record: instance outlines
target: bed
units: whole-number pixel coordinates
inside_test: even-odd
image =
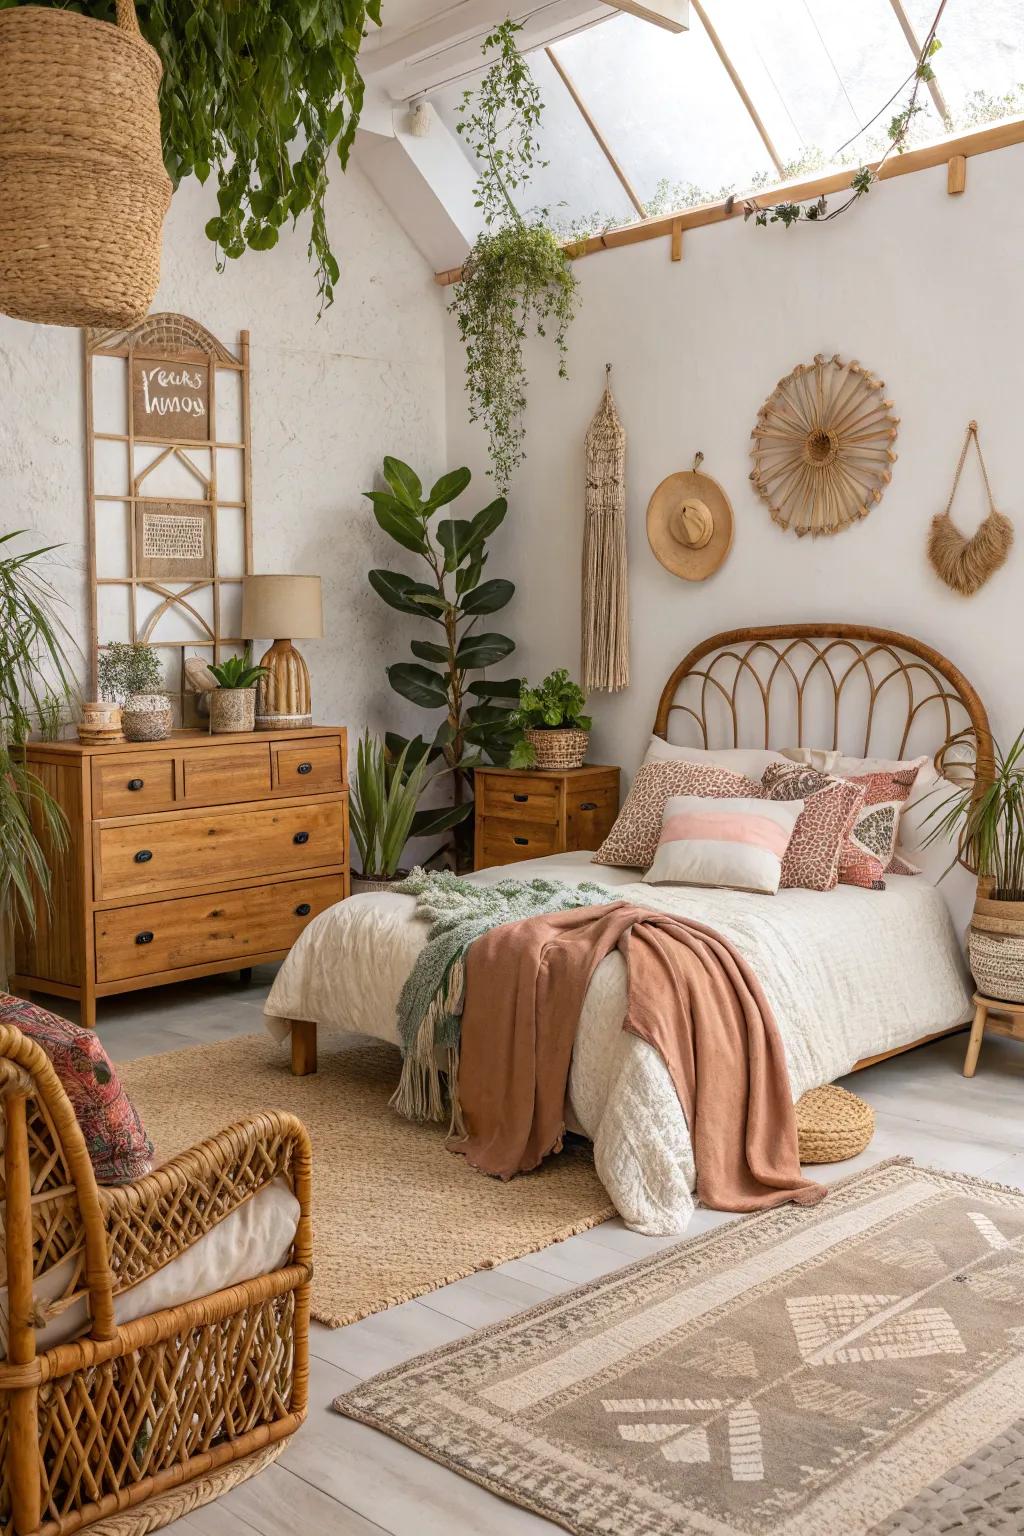
[[[947,893],[925,876],[888,878],[885,892],[842,885],[827,893],[787,889],[770,898],[739,891],[644,886],[637,871],[596,866],[578,852],[491,869],[466,877],[480,884],[542,872],[571,883],[593,879],[640,904],[697,918],[723,933],[753,966],[772,1006],[784,1043],[793,1096],[962,1025],[971,1017],[969,978]],[[662,691],[655,719],[656,736],[699,747],[830,746],[862,757],[930,755],[941,772],[968,762],[982,784],[992,772],[992,745],[985,708],[965,677],[941,654],[911,637],[858,625],[806,625],[730,631],[702,641],[675,669]],[[636,1230],[657,1235],[684,1231],[692,1213],[695,1172],[686,1123],[663,1062],[644,1042],[622,1031],[626,971],[615,952],[596,971],[580,1020],[570,1076],[569,1121],[593,1141],[596,1169],[623,1219]],[[328,910],[309,925],[283,964],[266,1004],[268,1027],[282,1039],[291,1034],[294,1069],[307,1070],[314,1064],[317,1029],[397,1040],[395,1014],[399,992],[426,937],[412,897],[385,891],[357,896]]]

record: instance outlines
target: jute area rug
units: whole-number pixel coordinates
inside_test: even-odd
[[[246,1115],[269,1109],[290,1110],[305,1123],[312,1139],[314,1244],[313,1317],[334,1328],[586,1229],[614,1214],[607,1195],[596,1176],[588,1147],[576,1146],[551,1159],[536,1173],[504,1184],[469,1169],[462,1158],[444,1150],[444,1127],[413,1124],[397,1116],[387,1103],[400,1075],[398,1050],[379,1042],[331,1043],[320,1051],[319,1073],[298,1079],[290,1074],[287,1051],[260,1034],[126,1062],[119,1069],[163,1160]]]
[[[338,1411],[376,1427],[506,1498],[585,1536],[906,1536],[1024,1531],[1024,1192],[899,1163],[882,1164],[837,1186],[817,1208],[785,1207],[731,1224],[362,1384],[336,1401]]]

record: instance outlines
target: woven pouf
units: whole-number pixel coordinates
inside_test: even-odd
[[[834,1084],[820,1087],[807,1092],[796,1104],[799,1156],[802,1164],[820,1164],[844,1161],[864,1151],[873,1136],[875,1123],[874,1112],[868,1104],[852,1093]]]

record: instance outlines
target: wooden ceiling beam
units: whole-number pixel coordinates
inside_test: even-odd
[[[644,219],[647,211],[629,179],[617,160],[579,93],[572,79],[558,58],[551,46],[546,46],[545,52],[589,130],[626,194],[635,211]]]
[[[891,7],[898,21],[915,60],[920,58],[922,45],[906,12],[902,0],[890,0]],[[936,75],[930,80],[926,82],[934,104],[942,122],[950,127],[952,120]]]
[[[741,78],[709,18],[701,0],[690,1],[716,53],[757,131],[779,176],[784,175],[784,164]]]

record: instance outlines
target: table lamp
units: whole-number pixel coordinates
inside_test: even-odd
[[[259,664],[268,670],[258,683],[256,703],[256,729],[261,730],[293,729],[312,725],[310,681],[305,661],[292,644],[292,638],[322,638],[323,630],[320,576],[309,575],[261,574],[244,576],[241,629],[244,637],[276,637]]]

